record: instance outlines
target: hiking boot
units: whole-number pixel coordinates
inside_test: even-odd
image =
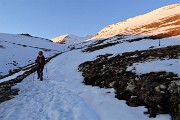
[[[43,73],[40,73],[40,81],[44,80],[43,79]]]
[[[43,81],[43,77],[42,78],[41,76],[40,81]]]

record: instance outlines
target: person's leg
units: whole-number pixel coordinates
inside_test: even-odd
[[[43,71],[44,67],[41,67],[40,70],[40,80],[43,80]]]
[[[40,77],[40,68],[37,68],[38,80]]]

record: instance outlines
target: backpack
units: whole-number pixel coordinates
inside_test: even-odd
[[[45,58],[42,54],[42,56],[37,56],[36,62],[39,68],[40,67],[44,67],[45,63]]]

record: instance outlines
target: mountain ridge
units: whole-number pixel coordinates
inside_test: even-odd
[[[112,37],[118,35],[157,35],[163,33],[167,33],[168,35],[173,33],[176,32],[174,35],[179,35],[180,33],[179,31],[180,27],[180,19],[179,21],[180,15],[180,5],[178,4],[174,4],[172,5],[166,6],[152,11],[143,15],[135,16],[137,17],[130,18],[124,21],[120,22],[110,25],[106,26],[105,28],[101,30],[95,35],[90,39],[107,38]],[[169,33],[172,29],[173,29],[173,32]]]

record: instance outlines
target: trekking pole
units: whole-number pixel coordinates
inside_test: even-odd
[[[33,74],[33,80],[34,82],[35,71]]]
[[[47,78],[48,78],[47,68],[47,64],[46,66],[46,70]]]

